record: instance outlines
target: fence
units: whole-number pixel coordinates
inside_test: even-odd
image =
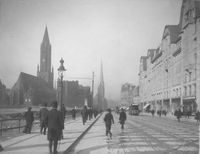
[[[25,125],[25,120],[22,118],[14,118],[12,119],[4,119],[0,120],[0,127],[1,125],[0,130],[0,136],[4,135],[3,134],[3,132],[5,132],[9,130],[15,129],[19,129],[18,130],[19,133],[23,127],[24,129]],[[38,124],[39,122],[37,119],[34,123],[34,124]]]
[[[26,124],[25,120],[23,119],[25,118],[12,118],[8,119],[1,119],[0,122],[0,136],[2,136],[4,132],[9,131],[7,130],[18,129],[19,134],[20,133],[22,128],[24,128]],[[37,118],[35,119],[33,124],[35,125],[40,123],[38,117],[36,116]],[[68,120],[72,118],[72,116],[68,114],[66,115],[66,119],[68,119]],[[80,112],[79,113],[78,111],[77,116],[80,116]]]

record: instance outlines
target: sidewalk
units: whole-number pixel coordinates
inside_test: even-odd
[[[49,153],[48,143],[47,136],[45,135],[40,134],[40,132],[39,129],[35,130],[30,134],[25,134],[21,136],[10,139],[3,142],[1,142],[2,147],[3,145],[4,151],[0,152],[2,154],[36,154],[34,153],[40,154]],[[60,140],[58,144],[58,152],[61,153],[62,153],[72,145],[81,134],[87,130],[87,129],[96,119],[93,118],[93,119],[89,121],[88,120],[84,126],[82,123],[82,118],[80,117],[75,120],[70,121],[65,123],[65,128],[63,131],[64,139]]]

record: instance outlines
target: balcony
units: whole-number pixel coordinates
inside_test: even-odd
[[[175,51],[172,55],[175,57],[181,52],[181,47],[180,47],[176,50]]]

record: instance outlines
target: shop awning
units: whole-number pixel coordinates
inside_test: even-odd
[[[150,104],[146,104],[143,108],[145,110],[148,106],[149,108]]]
[[[184,97],[183,100],[192,100],[197,98],[194,96],[190,96],[192,97]]]

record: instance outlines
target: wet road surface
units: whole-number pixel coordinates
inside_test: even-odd
[[[139,153],[162,154],[162,153],[169,154],[177,153],[198,154],[199,152],[199,129],[196,123],[189,122],[185,121],[180,123],[173,119],[162,117],[153,117],[145,115],[135,116],[128,116],[124,130],[121,130],[120,125],[118,122],[118,115],[114,114],[115,123],[112,127],[112,131],[113,135],[112,139],[105,136],[105,128],[103,120],[104,114],[89,131],[77,145],[71,153],[72,154],[107,154],[134,154]]]

